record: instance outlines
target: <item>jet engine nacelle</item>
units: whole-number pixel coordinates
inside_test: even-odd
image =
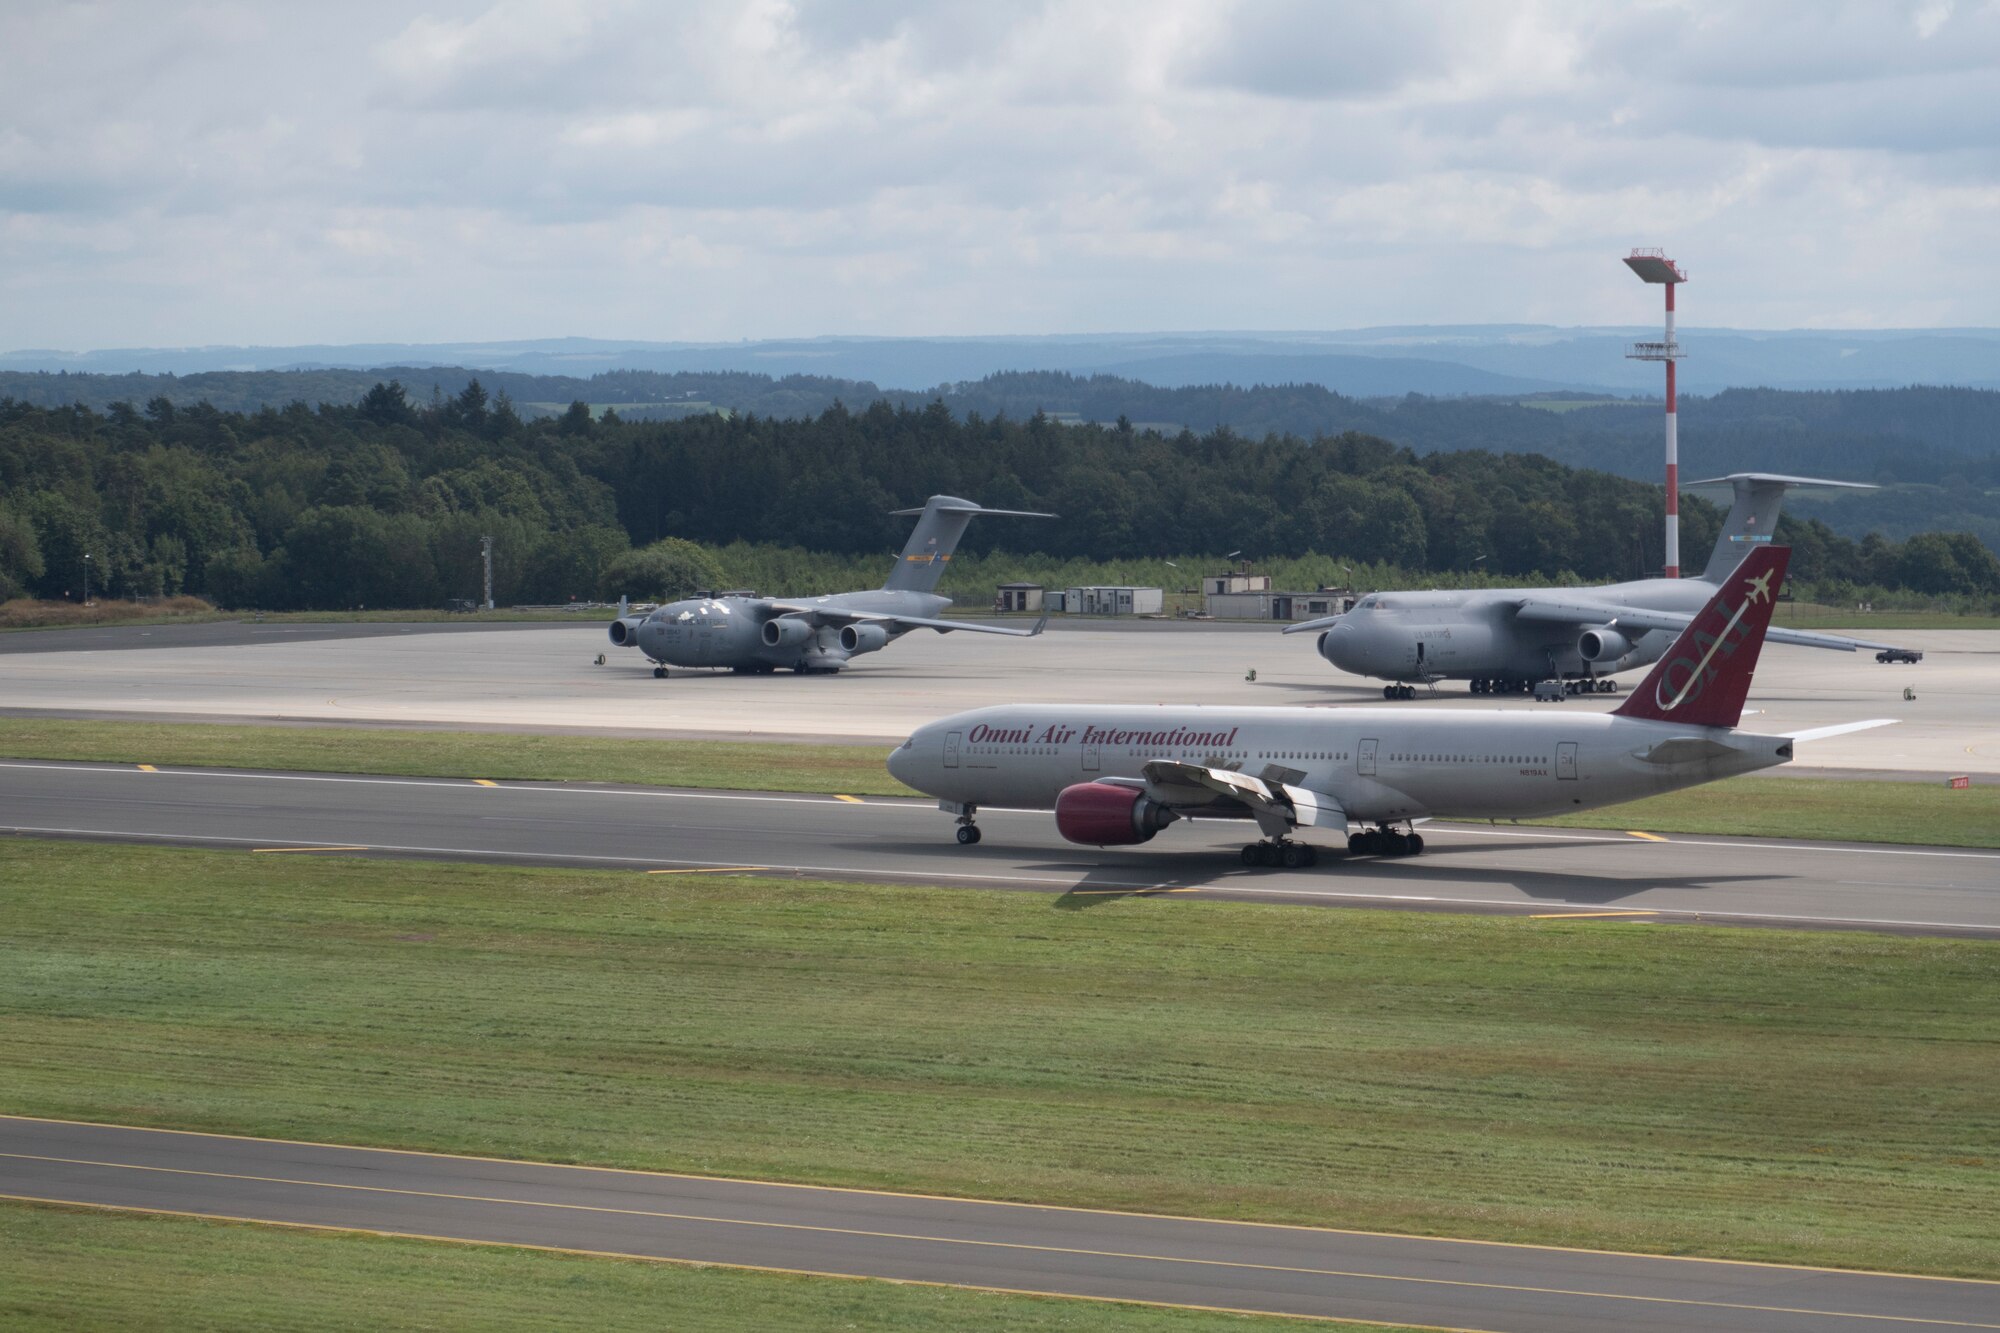
[[[839,633],[839,645],[849,655],[871,652],[883,648],[889,640],[889,632],[879,624],[861,622],[844,626]]]
[[[1105,783],[1090,782],[1068,786],[1058,796],[1054,809],[1058,832],[1070,842],[1103,847],[1144,843],[1178,817],[1174,811],[1148,798],[1143,792]]]
[[[1595,664],[1616,661],[1626,656],[1633,648],[1632,642],[1622,633],[1610,628],[1592,628],[1584,631],[1579,637],[1577,648],[1579,655],[1584,661]]]
[[[614,619],[609,626],[609,636],[612,643],[619,647],[636,645],[639,627],[643,622],[640,617]]]
[[[813,627],[803,618],[785,616],[764,621],[761,631],[761,642],[768,647],[796,647],[805,643],[813,634]]]

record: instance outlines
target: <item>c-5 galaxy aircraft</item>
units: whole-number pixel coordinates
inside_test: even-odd
[[[1760,473],[1741,473],[1686,485],[1733,484],[1734,501],[1707,566],[1699,578],[1643,580],[1586,588],[1383,592],[1365,595],[1346,613],[1286,626],[1285,635],[1319,631],[1319,654],[1345,671],[1391,681],[1382,691],[1386,699],[1411,699],[1417,684],[1468,678],[1473,693],[1528,692],[1540,681],[1561,681],[1568,693],[1612,692],[1617,686],[1603,676],[1652,663],[1749,552],[1771,541],[1788,486],[1873,489],[1860,484]],[[1847,651],[1863,649],[1905,652],[1886,644],[1794,630],[1771,629],[1767,637],[1773,642]]]
[[[836,673],[854,656],[879,650],[908,631],[919,628],[1031,637],[1043,632],[1048,616],[1029,629],[1006,628],[938,618],[951,599],[932,592],[972,517],[979,515],[1051,517],[1055,515],[983,508],[970,501],[939,494],[920,508],[892,512],[921,516],[894,569],[881,589],[794,599],[775,599],[735,593],[706,594],[664,605],[644,618],[621,618],[610,625],[610,641],[619,646],[636,646],[656,664],[653,675],[665,679],[668,666],[729,668],[740,673],[769,673],[783,666],[804,673]]]
[[[1424,846],[1413,825],[1427,818],[1529,818],[1610,805],[1790,762],[1795,743],[1887,724],[1883,718],[1776,736],[1735,731],[1788,559],[1788,549],[1759,546],[1713,595],[1634,693],[1613,714],[1363,708],[1086,705],[1009,705],[966,712],[923,726],[888,757],[889,772],[958,816],[960,844],[981,841],[973,816],[981,805],[1053,809],[1057,829],[1067,841],[1103,847],[1141,844],[1181,817],[1254,820],[1265,839],[1242,848],[1243,865],[1310,866],[1317,854],[1288,835],[1308,825],[1344,838],[1350,855],[1411,855]]]

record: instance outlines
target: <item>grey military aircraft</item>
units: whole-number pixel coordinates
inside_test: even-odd
[[[1734,500],[1707,566],[1697,579],[1652,579],[1580,588],[1381,592],[1365,595],[1346,613],[1286,626],[1284,634],[1319,632],[1319,654],[1344,671],[1385,680],[1384,698],[1411,699],[1418,685],[1465,678],[1477,694],[1537,691],[1537,696],[1615,691],[1609,675],[1653,663],[1749,552],[1771,541],[1786,489],[1797,486],[1873,489],[1861,484],[1761,473],[1740,473],[1686,485],[1733,485]],[[1907,653],[1882,643],[1773,627],[1766,636],[1773,642],[1845,651],[1861,649]]]
[[[1142,844],[1179,818],[1253,820],[1265,839],[1242,847],[1243,865],[1301,867],[1317,860],[1314,848],[1289,836],[1307,826],[1343,839],[1350,856],[1407,856],[1424,850],[1416,825],[1430,818],[1489,819],[1538,817],[1614,804],[1790,762],[1796,743],[1889,724],[1893,719],[1871,719],[1786,734],[1757,734],[1736,729],[1790,551],[1759,545],[1705,602],[1639,687],[1613,713],[1525,713],[1518,710],[1117,705],[1000,705],[950,716],[920,728],[888,757],[889,772],[957,816],[960,845],[982,840],[974,816],[982,805],[1053,810],[1057,831],[1070,842],[1103,847]]]
[[[1049,514],[990,509],[956,497],[936,495],[920,508],[892,512],[920,517],[894,569],[880,589],[793,599],[768,598],[742,593],[709,593],[664,605],[645,617],[623,617],[613,622],[609,632],[613,645],[637,647],[656,664],[653,675],[665,679],[668,666],[728,668],[739,673],[769,673],[783,667],[802,673],[837,673],[856,655],[877,651],[914,628],[1032,637],[1046,628],[1047,614],[1032,628],[1001,627],[939,618],[951,600],[933,591],[972,517],[981,515],[1055,517]]]

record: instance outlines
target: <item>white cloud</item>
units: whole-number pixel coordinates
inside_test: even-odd
[[[646,337],[1258,327],[1473,321],[1628,322],[1651,314],[1614,260],[1630,244],[1668,244],[1693,272],[1689,318],[1712,324],[2000,324],[2000,98],[2000,5],[1768,3],[1325,4],[1280,0],[1052,0],[1031,6],[764,0],[441,3],[417,15],[385,0],[345,6],[111,4],[0,9],[0,346],[505,337],[567,332]]]

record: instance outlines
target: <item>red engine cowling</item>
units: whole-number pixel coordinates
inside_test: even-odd
[[[1146,797],[1143,792],[1111,784],[1092,782],[1068,786],[1058,795],[1054,812],[1059,833],[1070,842],[1098,846],[1132,845],[1145,842],[1178,817],[1174,811]]]

